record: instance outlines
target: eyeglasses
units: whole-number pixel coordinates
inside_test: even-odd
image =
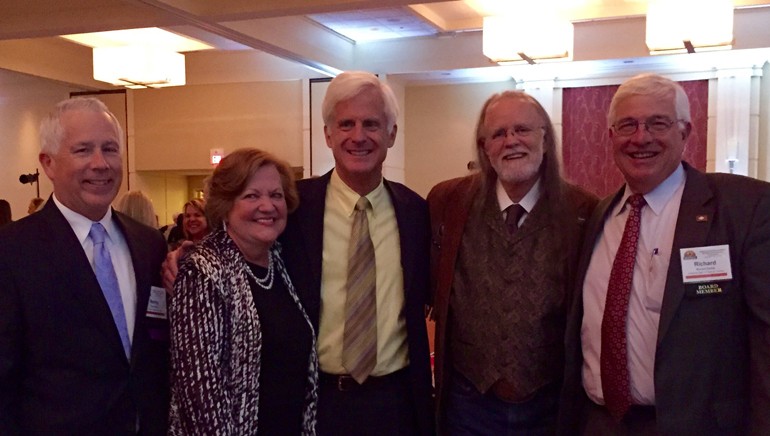
[[[544,126],[515,125],[509,129],[501,128],[494,131],[491,136],[491,141],[500,141],[506,138],[509,133],[513,136],[517,136],[521,138],[526,138],[530,137],[539,129],[544,129]]]
[[[632,118],[624,119],[612,125],[612,127],[615,133],[622,136],[629,136],[635,134],[638,130],[640,125],[643,124],[646,131],[653,134],[657,134],[667,132],[676,122],[683,122],[686,120],[680,119],[672,120],[667,117],[659,116],[653,116],[642,122]]]

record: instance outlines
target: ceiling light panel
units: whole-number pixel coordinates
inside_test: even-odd
[[[86,46],[93,47],[116,47],[132,45],[149,46],[157,47],[176,52],[185,52],[212,49],[213,47],[200,41],[182,36],[159,28],[141,28],[101,32],[67,35],[63,35],[62,37]]]
[[[438,33],[433,26],[412,13],[408,8],[389,8],[387,9],[359,10],[347,12],[331,13],[309,15],[310,18],[324,26],[356,42],[363,42],[390,39],[434,35]]]

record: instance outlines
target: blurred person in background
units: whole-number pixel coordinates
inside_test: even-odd
[[[158,223],[156,214],[151,199],[140,191],[129,191],[121,197],[116,206],[117,210],[129,216],[137,221],[150,227],[157,228]]]
[[[36,197],[32,199],[31,200],[28,207],[28,214],[31,214],[36,212],[40,210],[44,204],[45,200],[39,197]]]
[[[174,221],[176,223],[168,230],[168,234],[166,238],[170,250],[176,249],[185,239],[183,222],[184,218],[184,214],[182,213],[176,214]]]
[[[205,213],[205,208],[206,202],[202,199],[192,199],[185,204],[183,208],[183,227],[185,239],[197,244],[211,231],[209,227],[207,217]]]
[[[10,205],[8,201],[0,198],[0,228],[12,222],[12,215]]]

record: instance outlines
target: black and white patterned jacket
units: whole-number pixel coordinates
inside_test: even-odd
[[[181,262],[170,307],[171,339],[171,399],[169,435],[256,435],[258,427],[259,383],[262,340],[260,322],[249,284],[245,259],[233,241],[224,230],[217,230],[199,244],[191,254]],[[318,366],[314,331],[312,351],[308,361],[308,377],[303,418],[303,435],[314,435],[317,402]],[[312,326],[292,284],[279,255],[280,248],[277,242],[271,249],[276,275],[282,278],[286,287],[312,330]]]

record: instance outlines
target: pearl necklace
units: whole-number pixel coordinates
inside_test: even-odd
[[[273,256],[271,252],[269,252],[269,258],[267,272],[266,276],[263,278],[257,278],[253,272],[251,267],[247,265],[246,268],[247,274],[254,280],[257,285],[266,290],[270,290],[273,286],[274,278],[274,267]]]

